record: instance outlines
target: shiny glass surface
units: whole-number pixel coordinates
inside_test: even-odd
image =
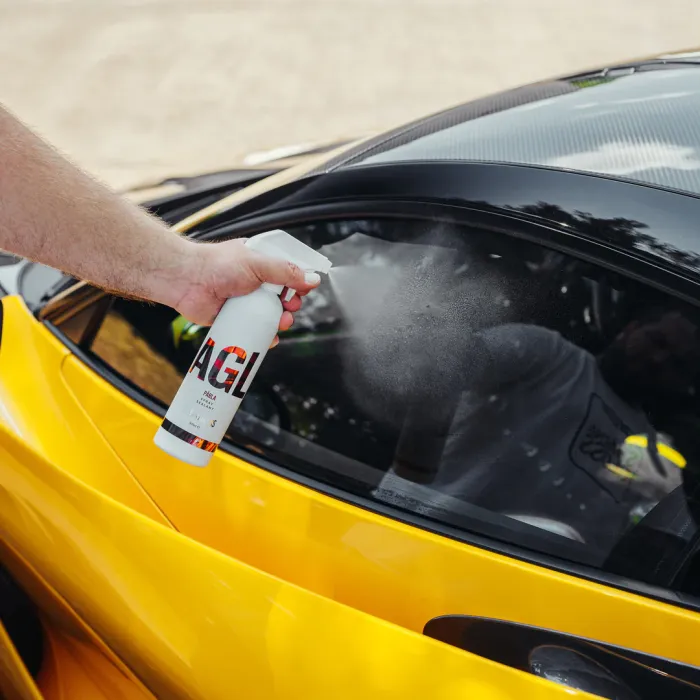
[[[534,86],[530,96],[508,100],[509,92],[493,97],[493,108],[487,109],[488,98],[425,121],[419,126],[368,150],[350,162],[367,164],[445,160],[484,161],[535,165],[615,176],[630,180],[664,186],[681,191],[700,194],[700,124],[697,119],[700,108],[700,66],[685,66],[661,70],[625,71]]]
[[[385,507],[398,518],[404,514],[624,574],[632,570],[635,557],[625,546],[634,533],[643,533],[643,548],[655,537],[654,558],[684,552],[695,536],[693,492],[698,464],[698,403],[696,391],[700,364],[700,320],[694,307],[591,263],[509,236],[445,224],[377,219],[314,224],[289,230],[327,254],[336,266],[329,282],[308,298],[293,328],[268,356],[229,432],[231,442],[255,447],[284,467]],[[139,388],[165,405],[172,397],[206,332],[165,309],[118,300],[96,337],[92,352]],[[633,569],[636,578],[655,582],[658,560]],[[670,505],[672,517],[647,520]]]

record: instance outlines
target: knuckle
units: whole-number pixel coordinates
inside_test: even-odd
[[[296,279],[300,277],[302,273],[300,268],[293,262],[287,261],[286,266],[287,264],[287,271],[290,277]]]

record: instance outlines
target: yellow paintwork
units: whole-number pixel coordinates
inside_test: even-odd
[[[78,615],[73,609],[51,586],[28,561],[9,546],[7,542],[0,541],[0,558],[16,580],[44,613],[43,625],[47,636],[47,653],[38,683],[46,700],[63,697],[58,693],[58,689],[76,687],[83,683],[95,681],[97,685],[114,686],[115,671],[124,678],[122,685],[130,691],[123,697],[144,700],[152,697],[133,673]],[[78,651],[73,656],[89,656],[89,663],[70,664],[55,661],[53,657],[57,655],[64,659],[61,649],[67,644]],[[68,697],[87,697],[75,694]],[[83,669],[83,674],[75,671],[79,668]]]
[[[20,297],[8,297],[2,301],[6,316],[1,351],[10,366],[0,376],[0,422],[6,424],[20,438],[32,445],[47,458],[85,482],[144,514],[163,522],[167,520],[95,428],[90,417],[76,400],[67,384],[61,380],[60,366],[63,360],[70,355],[69,351],[31,316]]]
[[[204,546],[111,499],[39,456],[5,427],[0,427],[0,462],[2,469],[0,512],[4,541],[15,551],[20,551],[51,587],[74,608],[159,698],[250,698],[394,698],[403,700],[431,698],[523,698],[554,699],[580,695],[575,692],[461,651],[343,605],[269,575]],[[142,697],[118,686],[124,681],[119,674],[92,676],[94,656],[78,643],[64,639],[60,650],[52,636],[52,658],[58,663],[73,664],[76,678],[57,686],[45,680],[45,688],[59,697]],[[97,687],[103,694],[89,695]]]

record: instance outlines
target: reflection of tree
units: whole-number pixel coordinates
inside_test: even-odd
[[[643,231],[649,227],[644,223],[622,217],[606,218],[596,217],[589,213],[576,210],[572,212],[567,211],[557,205],[545,202],[537,202],[536,204],[506,208],[563,225],[588,237],[608,243],[621,248],[631,248],[663,259],[667,261],[696,271],[700,270],[700,255],[694,252],[682,250]]]
[[[556,222],[576,230],[591,238],[600,239],[624,247],[633,247],[639,240],[650,241],[654,240],[651,236],[641,233],[641,229],[646,229],[647,225],[641,222],[620,217],[610,218],[598,218],[588,213],[579,211],[569,212],[557,205],[544,202],[539,202],[532,205],[526,205],[519,207],[508,207],[523,213]]]

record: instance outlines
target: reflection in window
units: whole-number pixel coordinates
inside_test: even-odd
[[[294,325],[263,364],[229,432],[230,441],[264,450],[272,459],[297,472],[392,508],[395,514],[406,513],[597,566],[626,570],[625,544],[676,498],[684,502],[697,469],[699,336],[696,310],[656,291],[588,263],[504,235],[411,221],[376,220],[312,224],[290,231],[334,260],[332,278],[308,298]],[[207,332],[166,309],[119,300],[98,335],[92,352],[150,395],[167,404]],[[653,580],[652,565],[634,575]]]

